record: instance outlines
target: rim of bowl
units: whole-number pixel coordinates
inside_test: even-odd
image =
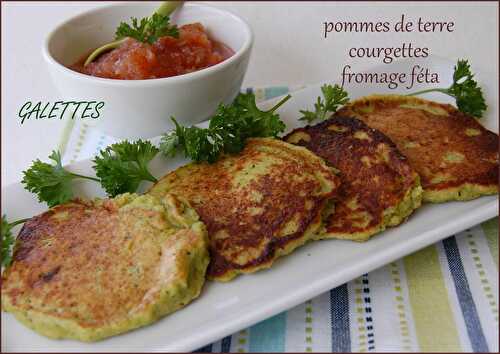
[[[65,20],[54,27],[49,33],[44,41],[42,50],[44,58],[49,65],[53,65],[56,69],[66,74],[82,80],[94,81],[97,84],[117,86],[125,86],[158,85],[201,78],[220,70],[237,60],[251,49],[253,42],[253,33],[248,23],[238,16],[229,11],[217,8],[212,6],[195,3],[184,3],[183,6],[205,8],[222,13],[226,16],[231,17],[241,24],[247,36],[240,49],[227,59],[215,65],[198,70],[193,72],[170,77],[150,79],[130,80],[104,78],[83,74],[68,68],[57,61],[52,55],[49,50],[49,43],[55,32],[61,27],[78,18],[100,11],[104,9],[117,7],[128,3],[121,3],[119,4],[112,4],[89,10]]]

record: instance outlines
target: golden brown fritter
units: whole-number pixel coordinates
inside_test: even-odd
[[[315,125],[296,129],[286,136],[284,140],[305,147],[326,160],[329,164],[338,169],[341,180],[341,186],[335,201],[335,210],[325,221],[325,230],[315,238],[337,238],[364,241],[389,226],[398,225],[408,217],[412,211],[420,206],[422,191],[418,176],[392,142],[382,133],[369,127],[361,121],[354,118],[344,117],[335,117]]]
[[[194,211],[171,196],[167,196],[162,203],[153,197],[126,194],[113,199],[93,202],[76,201],[54,207],[48,211],[27,221],[18,236],[11,267],[4,272],[2,282],[2,307],[27,326],[42,334],[52,338],[70,338],[85,341],[94,341],[152,323],[165,315],[182,307],[198,296],[205,279],[205,272],[209,261],[206,230]]]
[[[408,159],[411,165],[421,177],[421,182],[424,189],[424,201],[437,202],[452,200],[468,200],[487,194],[498,194],[498,135],[482,127],[474,118],[459,111],[451,105],[438,103],[413,97],[393,95],[380,96],[375,95],[359,99],[347,105],[337,112],[336,116],[352,116],[362,120],[368,125],[381,131],[391,139]]]
[[[191,204],[207,227],[210,241],[211,261],[207,273],[210,278],[226,282],[240,273],[248,273],[271,266],[275,259],[290,252],[310,239],[321,226],[321,214],[328,199],[333,196],[339,184],[339,179],[321,159],[306,149],[271,138],[248,139],[246,147],[240,154],[225,156],[215,163],[188,164],[168,174],[147,192],[157,197],[171,193]]]

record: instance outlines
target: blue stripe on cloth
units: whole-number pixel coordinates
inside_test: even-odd
[[[249,352],[284,352],[285,348],[286,317],[286,312],[284,312],[257,324],[251,327],[250,331]]]
[[[276,86],[278,87],[273,87],[265,88],[265,95],[266,99],[269,99],[287,94],[289,92],[289,88],[285,86]]]
[[[228,337],[224,337],[221,342],[221,353],[226,353],[230,352],[231,342],[231,336],[226,336]]]
[[[335,288],[330,291],[331,324],[332,346],[332,352],[350,352],[351,350],[349,314],[349,301],[347,284]]]
[[[373,326],[372,307],[369,282],[368,274],[364,274],[362,277],[364,309],[365,313],[364,317],[365,319],[365,325],[367,336],[368,346],[368,350],[375,350],[375,339]]]
[[[489,352],[488,347],[481,325],[474,300],[473,300],[468,281],[466,277],[456,240],[454,236],[453,236],[443,240],[444,248],[448,262],[449,268],[454,282],[457,295],[462,312],[469,337],[474,352]]]
[[[106,139],[106,135],[102,134],[99,139],[98,142],[95,153],[96,155],[99,154],[100,150],[104,148],[104,146],[103,146]]]
[[[196,353],[210,353],[212,352],[212,348],[213,346],[214,345],[211,344],[207,345],[203,347],[198,349],[199,350],[193,351]]]

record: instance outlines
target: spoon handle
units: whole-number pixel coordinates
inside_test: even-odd
[[[183,6],[182,5],[184,1],[164,1],[155,12],[158,14],[165,16],[169,16],[175,9],[181,6]]]

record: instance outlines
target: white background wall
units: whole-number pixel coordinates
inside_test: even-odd
[[[241,2],[209,2],[215,6],[227,9],[244,18],[253,28],[255,35],[255,44],[244,86],[253,86],[313,83],[327,80],[338,81],[343,65],[349,61],[358,72],[379,64],[378,60],[368,59],[347,60],[346,49],[355,46],[398,46],[404,41],[410,41],[416,46],[428,46],[433,54],[452,59],[467,58],[472,62],[473,69],[485,92],[489,106],[488,119],[490,128],[498,131],[498,3],[462,2],[453,3],[365,2],[348,3],[282,2],[261,3]],[[51,83],[41,55],[42,42],[50,30],[59,22],[83,11],[108,4],[105,2],[2,2],[2,99],[1,109],[2,185],[19,181],[23,170],[37,157],[45,159],[58,142],[65,121],[32,120],[21,126],[16,113],[25,101],[55,101],[59,97]],[[455,22],[455,33],[367,34],[337,34],[325,40],[322,33],[324,21],[396,21],[402,12],[415,19],[422,16],[429,20],[442,21],[451,20]]]

